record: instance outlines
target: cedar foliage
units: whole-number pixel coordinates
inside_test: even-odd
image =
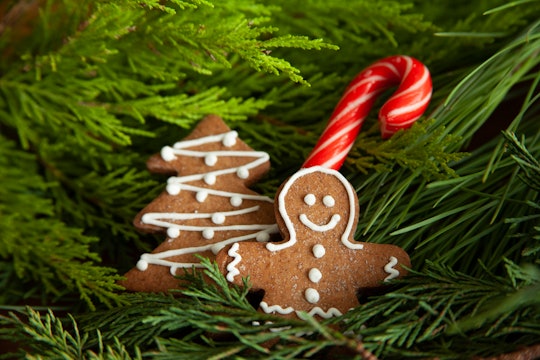
[[[540,209],[538,195],[540,184],[539,101],[540,2],[531,0],[418,2],[405,4],[395,1],[331,1],[95,0],[13,0],[0,3],[0,304],[3,311],[1,339],[26,345],[9,356],[35,358],[125,359],[156,358],[294,358],[363,357],[370,353],[385,359],[410,357],[452,359],[508,353],[539,343],[540,333]],[[279,184],[300,166],[322,130],[345,85],[372,60],[398,53],[413,55],[429,65],[434,81],[434,96],[426,116],[412,128],[384,141],[378,138],[375,111],[365,125],[342,171],[358,190],[361,212],[356,239],[400,245],[412,256],[413,272],[388,293],[365,298],[365,304],[340,318],[322,322],[286,320],[255,312],[244,289],[230,287],[212,264],[206,262],[207,273],[217,282],[208,286],[196,274],[185,274],[193,282],[181,298],[163,294],[125,294],[115,283],[141,253],[154,247],[158,240],[137,234],[130,222],[136,213],[160,192],[163,180],[149,175],[143,164],[151,153],[184,137],[198,120],[210,112],[220,115],[255,149],[270,152],[273,167],[270,176],[257,185],[259,192],[272,196]],[[269,351],[263,344],[277,340],[277,345]]]

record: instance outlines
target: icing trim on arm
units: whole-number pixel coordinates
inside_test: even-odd
[[[240,274],[240,271],[235,266],[239,264],[242,259],[241,255],[237,252],[239,249],[239,245],[238,243],[234,243],[228,252],[228,255],[234,258],[234,260],[228,264],[226,268],[228,272],[226,276],[226,278],[229,282],[233,282],[235,276]]]
[[[384,267],[384,271],[389,274],[383,281],[386,282],[398,277],[401,273],[396,269],[393,267],[398,264],[398,261],[396,257],[392,256],[391,256],[389,261]]]

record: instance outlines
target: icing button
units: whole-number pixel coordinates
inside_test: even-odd
[[[316,258],[320,258],[324,256],[326,251],[323,245],[319,244],[317,244],[313,246],[312,250],[313,254]]]
[[[316,268],[311,268],[308,274],[308,276],[309,280],[314,283],[318,283],[321,279],[322,278],[322,274],[320,270]]]
[[[318,291],[312,288],[307,288],[304,295],[307,301],[310,303],[314,304],[318,302],[320,298]]]

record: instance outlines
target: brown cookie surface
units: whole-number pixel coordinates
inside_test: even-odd
[[[405,251],[393,245],[364,243],[353,240],[359,211],[357,196],[351,185],[339,172],[321,167],[310,167],[297,172],[282,185],[276,197],[276,219],[284,240],[278,243],[238,243],[221,251],[217,257],[218,263],[229,281],[241,285],[241,278],[249,276],[253,289],[266,291],[260,305],[261,311],[295,317],[301,311],[325,318],[338,316],[359,305],[357,292],[379,287],[389,280],[404,275],[405,271],[400,265],[410,266],[410,260]]]
[[[164,147],[160,153],[151,157],[147,163],[148,168],[155,173],[174,175],[168,179],[166,189],[136,216],[133,224],[143,232],[166,233],[167,239],[150,253],[142,254],[136,266],[125,275],[126,279],[120,283],[129,291],[158,292],[179,288],[181,283],[173,276],[182,274],[181,269],[201,266],[196,254],[213,259],[219,250],[229,244],[247,240],[268,241],[271,236],[277,233],[272,199],[252,191],[247,187],[262,177],[269,169],[269,155],[263,152],[255,151],[238,138],[238,134],[228,128],[221,118],[211,115],[202,120],[189,136],[171,146]]]

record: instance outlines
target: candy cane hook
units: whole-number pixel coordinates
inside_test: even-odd
[[[336,170],[340,168],[353,144],[362,125],[378,95],[388,88],[398,85],[397,90],[380,109],[379,118],[382,138],[387,138],[393,135],[396,131],[410,127],[425,111],[430,101],[432,89],[431,77],[426,66],[419,61],[409,56],[391,56],[376,62],[357,75],[349,85],[330,118],[327,126],[316,145],[302,167],[322,166]]]

